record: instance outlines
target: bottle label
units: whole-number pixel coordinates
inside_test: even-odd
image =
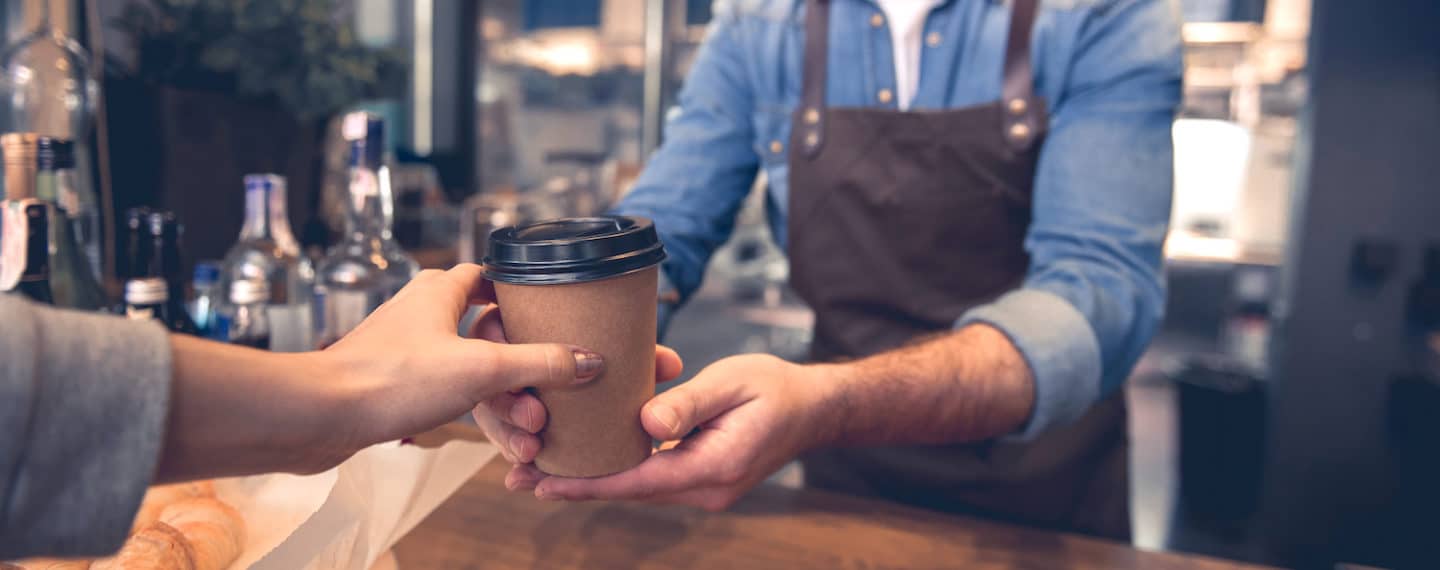
[[[308,304],[276,304],[268,306],[267,311],[271,329],[269,349],[279,352],[299,352],[313,349],[313,334],[312,311]]]
[[[382,301],[378,296],[365,291],[346,291],[328,290],[316,295],[316,299],[319,322],[321,332],[318,345],[323,348],[337,341],[360,324]]]
[[[16,206],[19,203],[6,201],[0,211],[0,228],[4,229],[0,236],[0,291],[9,291],[14,289],[20,281],[27,264],[28,219],[24,214],[24,208]]]

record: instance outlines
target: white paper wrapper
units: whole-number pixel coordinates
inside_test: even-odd
[[[491,444],[456,440],[431,449],[391,442],[365,449],[333,470],[312,476],[266,475],[216,481],[217,494],[242,513],[247,525],[247,544],[232,569],[369,570],[386,551],[498,454]]]

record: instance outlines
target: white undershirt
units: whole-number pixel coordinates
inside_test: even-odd
[[[943,0],[874,0],[883,12],[888,23],[892,41],[896,86],[896,101],[899,109],[905,110],[909,108],[918,85],[923,33],[925,18],[932,9],[940,4]]]

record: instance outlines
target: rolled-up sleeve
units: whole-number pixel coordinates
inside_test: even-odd
[[[167,416],[172,372],[168,335],[159,324],[38,307],[9,295],[0,295],[0,402],[0,559],[40,555],[95,556],[115,551],[124,542],[141,499],[154,474]]]
[[[1158,328],[1164,309],[1163,243],[1168,227],[1173,177],[1171,126],[1180,101],[1182,65],[1177,15],[1164,0],[1114,0],[1094,9],[1080,34],[1061,96],[1053,102],[1049,133],[1042,149],[1034,192],[1033,220],[1024,244],[1032,259],[1022,288],[962,315],[957,327],[981,321],[1002,330],[1023,355],[1035,378],[1036,404],[1031,417],[1017,435],[1025,439],[1078,418],[1097,401],[1118,389]]]
[[[706,38],[679,94],[677,107],[666,123],[664,142],[649,161],[635,186],[615,209],[618,213],[651,217],[670,257],[663,266],[667,278],[683,300],[701,285],[707,263],[714,251],[731,236],[737,214],[758,172],[759,158],[752,146],[753,95],[744,53],[745,31],[734,2],[720,1],[715,3],[714,14]]]

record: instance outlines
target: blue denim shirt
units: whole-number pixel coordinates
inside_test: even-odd
[[[1018,436],[1026,438],[1076,419],[1097,400],[1117,391],[1158,327],[1163,311],[1162,243],[1167,231],[1172,183],[1171,124],[1181,96],[1182,63],[1178,16],[1166,0],[1044,0],[1032,37],[1036,91],[1049,102],[1049,135],[1042,146],[1034,190],[1033,220],[1024,243],[1032,259],[1021,287],[961,316],[956,327],[982,321],[1003,331],[1024,356],[1036,379],[1036,408]],[[665,129],[665,140],[617,211],[652,218],[670,254],[663,273],[684,298],[699,287],[712,252],[730,237],[737,211],[759,171],[769,182],[767,212],[773,234],[782,248],[786,241],[790,115],[800,97],[804,0],[717,0],[710,28]],[[1010,9],[1002,0],[948,0],[933,10],[924,22],[925,46],[912,110],[955,108],[998,100]],[[895,92],[892,47],[882,13],[871,0],[832,0],[827,102],[830,106],[895,108],[897,103],[881,91]]]

